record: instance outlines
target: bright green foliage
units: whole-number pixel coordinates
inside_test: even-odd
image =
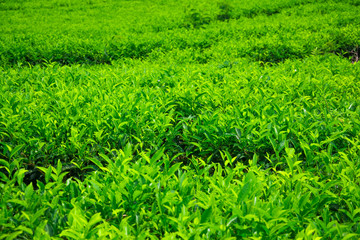
[[[3,71],[0,84],[2,89],[0,117],[3,154],[6,158],[23,157],[25,162],[30,165],[46,164],[56,164],[58,159],[67,162],[74,161],[80,165],[88,162],[88,158],[106,152],[107,148],[123,149],[128,142],[138,146],[139,151],[149,149],[153,152],[163,146],[171,157],[182,153],[183,159],[192,155],[220,162],[221,151],[226,151],[239,160],[245,160],[252,157],[254,153],[258,154],[261,163],[279,164],[285,161],[284,152],[286,145],[301,153],[300,160],[306,160],[306,166],[318,166],[318,161],[326,152],[329,156],[342,151],[356,151],[359,138],[359,99],[356,95],[359,91],[359,66],[349,64],[347,60],[332,56],[322,56],[299,60],[288,61],[275,67],[262,67],[257,64],[242,62],[225,62],[218,65],[200,65],[196,64],[160,66],[156,64],[140,63],[135,66],[131,65],[92,67],[68,66],[49,65],[45,68],[41,67],[13,69]]]
[[[259,1],[243,0],[206,1],[202,0],[164,1],[105,1],[99,0],[79,1],[57,0],[38,1],[4,0],[0,5],[2,26],[0,26],[0,66],[7,66],[45,63],[50,61],[62,64],[77,63],[86,63],[90,64],[107,63],[124,59],[147,59],[153,61],[164,60],[164,55],[175,61],[190,61],[205,63],[214,60],[244,57],[253,60],[271,63],[277,63],[289,58],[302,58],[311,54],[319,54],[333,52],[349,56],[348,51],[358,51],[360,32],[358,27],[360,11],[359,2],[354,0],[343,1],[287,0],[276,1],[264,0]]]
[[[257,156],[248,162],[222,165],[215,163],[208,164],[200,159],[192,158],[193,168],[171,159],[160,150],[152,156],[147,152],[140,152],[141,157],[135,160],[129,143],[123,151],[111,150],[109,154],[113,156],[101,155],[100,159],[91,159],[99,169],[86,176],[86,180],[69,179],[65,182],[58,179],[67,173],[58,172],[53,166],[50,179],[44,183],[38,182],[36,191],[31,184],[26,186],[21,180],[18,186],[14,186],[16,180],[15,175],[20,174],[21,170],[15,173],[11,180],[1,186],[3,194],[1,201],[1,221],[3,237],[16,233],[26,238],[48,238],[62,235],[71,239],[111,238],[120,237],[129,239],[144,238],[157,239],[161,237],[171,239],[177,237],[188,239],[217,239],[231,237],[258,237],[268,239],[280,238],[301,239],[313,238],[321,236],[328,240],[340,237],[358,237],[360,215],[359,204],[360,192],[358,187],[360,174],[360,162],[358,157],[351,157],[344,152],[333,158],[334,162],[327,164],[329,172],[310,171],[299,164],[290,172],[278,170],[274,168],[263,169],[256,164]],[[288,156],[297,158],[293,149],[286,148]],[[46,167],[41,170],[47,172]]]
[[[0,7],[0,239],[360,239],[360,83],[359,46],[360,2],[355,0],[329,1],[298,0],[152,1],[108,1],[92,0],[82,1],[54,0],[46,1],[2,0]]]

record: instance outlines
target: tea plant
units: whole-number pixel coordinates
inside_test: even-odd
[[[273,168],[265,170],[258,166],[256,156],[245,165],[228,158],[225,167],[215,163],[208,164],[200,159],[192,158],[193,168],[174,162],[161,150],[152,155],[147,152],[139,152],[140,158],[134,159],[129,143],[123,151],[111,150],[112,157],[101,155],[101,159],[90,159],[98,169],[81,181],[70,178],[65,182],[61,181],[67,172],[61,172],[61,162],[56,167],[40,168],[46,175],[45,183],[38,182],[36,191],[32,184],[26,186],[19,176],[24,174],[23,169],[17,171],[6,184],[1,185],[4,194],[1,200],[2,210],[2,233],[4,238],[13,236],[29,238],[64,237],[75,239],[106,238],[124,237],[129,238],[151,238],[156,239],[162,236],[169,239],[174,237],[189,238],[211,238],[238,237],[249,238],[253,237],[270,238],[312,238],[321,236],[325,238],[335,238],[339,236],[349,239],[359,237],[358,221],[359,217],[358,192],[359,158],[350,156],[344,153],[328,165],[330,172],[324,175],[321,171],[310,171],[296,161],[290,173]],[[285,148],[290,161],[295,161],[298,154],[291,148]]]
[[[223,2],[205,1],[169,1],[165,4],[159,2],[155,4],[151,1],[131,2],[124,4],[116,1],[106,4],[97,0],[84,5],[81,1],[73,1],[71,5],[54,1],[29,1],[21,5],[12,1],[4,1],[0,7],[4,10],[0,20],[4,23],[0,28],[0,47],[1,66],[10,66],[45,63],[50,61],[62,64],[108,64],[125,59],[148,59],[152,61],[162,60],[165,54],[177,62],[181,60],[178,50],[187,55],[186,62],[191,57],[196,62],[205,63],[211,60],[243,57],[272,64],[295,58],[302,58],[314,54],[335,53],[343,56],[345,52],[350,52],[358,46],[359,32],[357,25],[359,21],[359,8],[351,1],[318,1],[304,0],[292,1],[288,0],[280,1],[227,1]],[[24,15],[32,15],[32,26],[22,24]],[[48,16],[45,22],[41,19],[43,15]],[[29,14],[34,10],[36,14]]]
[[[0,2],[0,93],[0,239],[300,239],[358,239],[360,214],[360,102],[359,65],[357,60],[359,41],[359,5],[357,1],[315,1],[311,0],[251,1],[128,1],[34,1],[6,1]],[[24,25],[24,19],[33,23]]]

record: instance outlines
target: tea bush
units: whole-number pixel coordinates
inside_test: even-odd
[[[0,31],[0,53],[2,66],[10,66],[55,62],[62,64],[109,64],[114,61],[131,58],[161,61],[163,54],[171,56],[177,60],[177,50],[191,54],[195,50],[202,56],[193,58],[196,62],[204,63],[221,57],[224,61],[229,57],[236,58],[245,57],[251,60],[273,63],[282,62],[287,59],[303,58],[313,54],[334,53],[339,54],[353,50],[357,46],[360,35],[357,27],[359,11],[354,5],[341,1],[327,2],[329,1],[285,1],[261,1],[261,5],[252,1],[242,2],[232,1],[222,2],[184,1],[179,4],[174,1],[155,4],[150,1],[126,2],[110,2],[105,4],[100,1],[85,4],[75,1],[69,5],[56,1],[36,2],[30,1],[21,5],[14,2],[3,1],[0,9],[4,9],[1,19],[4,24]],[[29,20],[33,21],[33,25],[23,24]],[[14,5],[20,7],[11,10]],[[44,22],[43,15],[47,16]]]
[[[183,1],[66,1],[62,0],[40,1],[0,1],[0,111],[0,239],[313,239],[358,239],[360,234],[360,157],[360,93],[358,56],[360,9],[357,1],[269,0]]]

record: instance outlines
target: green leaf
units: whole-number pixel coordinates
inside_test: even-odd
[[[56,175],[59,176],[62,171],[62,164],[60,160],[58,160],[56,171]]]
[[[330,188],[335,185],[338,185],[342,182],[340,181],[336,180],[334,181],[330,181],[327,183],[326,184],[322,189],[323,192],[325,192]]]
[[[26,201],[24,200],[15,199],[11,199],[7,201],[10,202],[18,204],[26,208],[28,207],[28,205]]]
[[[258,159],[258,157],[256,153],[253,155],[252,166],[256,166]]]
[[[48,233],[48,232],[45,231],[46,226],[48,221],[46,220],[41,222],[36,226],[36,227],[34,235],[34,239],[50,239],[50,237]]]
[[[236,137],[240,142],[241,137],[242,133],[241,135],[241,130],[237,128],[235,128],[236,136]]]
[[[94,163],[98,168],[99,166],[99,169],[103,169],[104,167],[100,161],[94,158],[89,158],[90,161]]]
[[[61,183],[62,182],[64,177],[69,173],[67,172],[62,172],[59,176],[57,180],[58,183]]]
[[[5,182],[9,181],[9,179],[4,173],[0,171],[0,178]]]
[[[0,165],[5,166],[5,170],[6,168],[8,172],[10,167],[10,166],[9,162],[2,159],[0,159]]]
[[[10,240],[14,239],[18,236],[24,232],[22,231],[17,231],[12,233],[8,235],[7,234],[6,240]]]
[[[287,154],[289,158],[293,158],[295,155],[295,149],[294,148],[290,148],[286,147],[285,149]]]
[[[23,225],[21,225],[14,230],[20,230],[27,233],[31,235],[33,235],[33,233],[32,229],[29,228]]]
[[[300,198],[298,208],[299,210],[303,209],[304,205],[308,202],[311,194],[311,192],[308,192]]]
[[[130,158],[132,155],[132,147],[130,143],[131,142],[128,142],[125,147],[124,150],[125,158]],[[122,124],[124,124],[123,122]]]
[[[33,185],[31,182],[25,189],[25,198],[27,199],[31,199],[32,196],[34,192]]]
[[[246,196],[247,197],[250,190],[250,183],[248,182],[246,183],[245,183],[240,192],[238,195],[237,203],[240,203],[245,200]]]
[[[50,165],[46,170],[44,167],[45,172],[44,170],[45,174],[45,180],[47,184],[50,180],[52,172],[52,169]]]
[[[344,240],[353,239],[356,240],[354,239],[359,239],[360,238],[360,234],[352,233],[347,233],[349,234],[346,234],[344,238],[341,238]]]
[[[71,229],[65,229],[67,230],[63,230],[60,234],[60,237],[68,237],[74,239],[81,239],[81,234],[75,230]]]
[[[212,214],[212,207],[210,207],[204,211],[201,216],[201,221],[199,222],[203,224],[207,222],[208,222]]]
[[[172,176],[179,168],[182,164],[181,162],[179,163],[177,163],[172,166],[169,170],[167,174],[168,176]]]
[[[238,217],[236,216],[231,218],[230,218],[226,225],[228,227],[235,221],[236,221]]]
[[[29,170],[21,169],[16,172],[17,180],[17,181],[20,186],[23,182],[23,179],[25,175],[25,173]]]
[[[150,165],[152,165],[162,157],[164,153],[164,149],[166,148],[162,148],[160,149],[151,157],[150,161]]]
[[[9,159],[13,159],[12,158],[16,153],[22,149],[23,145],[20,145],[16,146],[13,150],[12,148],[11,153]]]
[[[37,211],[36,212],[32,217],[31,219],[31,223],[34,223],[37,219],[43,215],[44,215],[44,214],[47,209],[47,207],[43,208]]]
[[[109,165],[113,165],[113,163],[109,158],[109,157],[104,154],[100,153],[99,156],[103,158]]]
[[[87,231],[88,231],[96,224],[104,220],[101,218],[101,214],[99,213],[97,213],[93,215],[89,221],[86,227],[87,227]]]

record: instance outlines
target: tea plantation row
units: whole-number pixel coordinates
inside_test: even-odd
[[[184,1],[133,1],[109,1],[105,3],[99,0],[81,1],[54,0],[50,1],[18,1],[0,3],[1,14],[0,19],[3,25],[0,29],[0,66],[10,66],[56,62],[63,64],[85,63],[89,64],[110,63],[127,58],[147,59],[151,61],[162,61],[170,59],[177,62],[185,62],[206,63],[212,60],[222,59],[223,61],[234,58],[247,58],[252,61],[260,61],[273,64],[291,58],[302,58],[313,54],[336,53],[350,58],[359,53],[358,47],[360,35],[359,26],[360,6],[358,1],[315,1],[307,0],[257,1]]]
[[[261,1],[146,1],[55,0],[47,1],[2,0],[0,7],[0,118],[0,239],[360,239],[360,66],[358,62],[360,1],[265,0]]]

